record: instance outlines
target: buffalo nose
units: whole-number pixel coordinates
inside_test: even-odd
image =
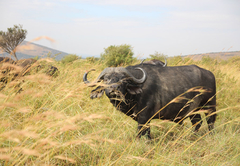
[[[111,95],[109,94],[116,92],[114,91],[118,90],[118,88],[119,86],[115,84],[114,85],[110,85],[105,91],[107,95]]]
[[[110,93],[114,92],[114,88],[109,88],[108,92],[109,90],[109,94]]]
[[[115,90],[116,88],[117,90],[119,86],[116,84],[109,86],[109,89]]]

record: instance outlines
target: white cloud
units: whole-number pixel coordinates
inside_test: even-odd
[[[188,5],[195,4],[199,4],[197,5],[204,3],[209,3],[214,2],[212,1],[210,2],[206,0],[201,0],[203,1],[199,2],[194,1],[194,2],[190,0],[180,0],[182,1],[176,0],[161,1],[157,0],[122,0],[90,0],[92,1],[86,0],[78,0],[73,2],[81,2],[94,4],[103,5],[112,5],[129,6],[133,6],[131,7],[138,6],[173,6],[186,6],[187,3]],[[213,1],[215,2],[217,2],[217,1]]]

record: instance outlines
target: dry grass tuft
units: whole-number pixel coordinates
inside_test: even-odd
[[[32,156],[40,156],[40,153],[36,150],[30,149],[19,147],[14,147],[16,148],[12,149],[20,152],[25,155]]]
[[[33,82],[36,82],[40,84],[50,84],[51,82],[51,77],[45,74],[35,74],[37,75],[33,75],[25,76],[24,78],[25,80],[29,80]]]
[[[17,104],[8,102],[6,102],[2,105],[3,109],[5,107],[12,107],[13,108],[17,106]]]
[[[21,72],[23,68],[20,66],[14,65],[16,64],[7,63],[3,63],[2,62],[1,67],[0,69],[4,71],[5,70],[11,70],[10,74],[11,72],[14,73]]]
[[[6,99],[8,97],[5,95],[0,93],[0,101],[2,99]]]
[[[60,155],[56,156],[53,157],[55,158],[68,161],[71,163],[75,163],[77,162],[73,159]]]
[[[0,160],[8,160],[12,159],[10,155],[0,154]]]

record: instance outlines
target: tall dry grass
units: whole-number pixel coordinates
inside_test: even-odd
[[[31,74],[13,81],[5,86],[0,92],[0,165],[238,165],[240,162],[240,107],[239,103],[240,99],[240,58],[236,57],[227,61],[218,61],[208,58],[195,62],[189,59],[168,58],[168,65],[177,65],[196,64],[210,70],[215,74],[217,82],[217,110],[218,115],[213,134],[209,134],[205,120],[199,132],[194,134],[189,120],[185,120],[183,126],[167,121],[159,120],[152,120],[151,125],[153,140],[149,141],[144,137],[139,140],[135,138],[136,134],[137,123],[130,118],[115,109],[110,103],[106,95],[100,99],[91,100],[89,97],[91,89],[86,86],[82,81],[82,77],[85,71],[95,67],[96,72],[92,72],[88,79],[94,80],[102,70],[106,67],[97,62],[80,59],[66,65],[59,62],[48,62],[58,67],[60,72],[59,76],[55,78],[49,77],[42,73]]]

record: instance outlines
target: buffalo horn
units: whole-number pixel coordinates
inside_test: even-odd
[[[140,64],[144,64],[142,63],[147,59],[143,59]]]
[[[145,82],[146,78],[146,74],[144,70],[143,69],[139,67],[135,68],[136,69],[141,70],[143,73],[143,77],[139,79],[135,78],[128,70],[122,67],[118,67],[114,68],[115,67],[108,67],[110,68],[105,68],[100,74],[94,83],[96,83],[103,79],[103,78],[106,73],[116,72],[120,73],[124,73],[134,82],[140,84],[144,82]],[[91,69],[91,70],[85,73],[83,77],[83,80],[85,84],[90,84],[90,81],[87,80],[87,76],[90,71],[94,71],[96,69]],[[89,86],[91,86],[91,87],[95,86],[94,84]]]
[[[89,85],[90,87],[94,87],[95,86],[94,83],[96,83],[103,79],[104,75],[107,73],[113,72],[114,70],[114,68],[112,67],[108,67],[110,68],[105,68],[100,74],[96,80],[93,84],[94,85]],[[95,71],[95,69],[92,69],[88,71],[84,74],[83,79],[83,80],[85,84],[90,84],[90,81],[87,80],[87,76],[90,71]]]
[[[83,77],[83,80],[85,84],[89,84],[91,82],[87,80],[87,76],[90,71],[95,71],[95,69],[92,69],[86,72],[85,73]]]
[[[132,81],[138,84],[140,84],[144,82],[145,82],[147,75],[146,77],[146,72],[141,68],[140,67],[134,68],[140,70],[143,72],[143,77],[139,79],[135,78],[128,70],[122,67],[120,67],[115,69],[117,70],[115,71],[124,73],[131,78],[129,79],[132,79]]]
[[[167,61],[165,57],[164,58],[165,62],[163,66],[164,67],[168,66],[167,65]]]

